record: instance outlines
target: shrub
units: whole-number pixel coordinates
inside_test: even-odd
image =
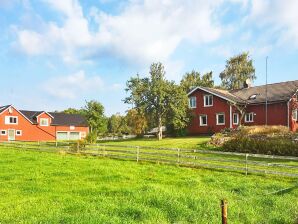
[[[214,138],[211,142],[211,144],[217,143],[217,146],[222,146],[222,150],[225,151],[246,153],[265,154],[271,155],[294,156],[298,156],[298,144],[295,140],[295,134],[290,132],[287,127],[281,126],[251,126],[247,127],[241,127],[234,131],[230,130],[224,130]],[[222,138],[221,141],[216,138]]]
[[[239,138],[234,138],[224,143],[222,148],[224,151],[239,152],[244,153],[265,154],[272,155],[293,156],[298,156],[298,144],[292,141],[292,139],[282,138],[277,138],[259,139],[247,137],[243,137]]]
[[[70,145],[70,150],[76,152],[82,151],[85,150],[86,144],[87,143],[83,140],[79,140],[75,142],[71,142]]]

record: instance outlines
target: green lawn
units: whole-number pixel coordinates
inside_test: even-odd
[[[222,172],[210,170],[185,168],[159,164],[140,163],[100,158],[56,154],[41,152],[34,152],[0,148],[0,223],[158,223],[220,223],[220,199],[227,198],[229,205],[229,223],[296,223],[298,215],[298,195],[297,180],[277,177],[251,175],[247,176],[233,172]],[[293,188],[279,194],[268,194],[286,188]]]
[[[155,138],[145,139],[147,138],[137,139],[120,140],[114,141],[102,141],[99,143],[103,143],[117,145],[141,146],[160,147],[174,148],[189,149],[207,149],[212,148],[211,146],[207,146],[207,144],[210,139],[210,137],[205,136],[207,137],[191,137],[171,138],[165,138],[160,141],[159,141]]]

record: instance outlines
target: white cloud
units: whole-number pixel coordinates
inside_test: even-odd
[[[186,41],[197,45],[214,41],[220,37],[222,31],[216,17],[216,11],[222,2],[222,0],[208,1],[198,0],[194,1],[190,0],[147,0],[141,1],[137,0],[129,1],[122,11],[117,15],[108,14],[93,7],[90,14],[92,22],[84,16],[82,8],[77,0],[66,0],[62,1],[50,0],[44,0],[50,7],[63,16],[64,20],[60,25],[52,21],[47,23],[41,31],[26,29],[19,27],[17,30],[17,46],[24,52],[29,55],[57,55],[63,58],[64,62],[75,62],[79,59],[77,55],[84,55],[91,58],[95,55],[106,54],[110,54],[132,62],[142,64],[159,60],[168,60],[180,44]],[[91,24],[96,26],[95,29],[90,29]]]
[[[282,44],[287,43],[291,45],[298,47],[298,28],[297,24],[298,18],[298,0],[286,0],[288,1],[280,0],[262,0],[264,1],[256,0],[251,0],[251,8],[250,13],[247,19],[249,21],[256,22],[257,25],[273,36],[276,35],[277,37],[278,44]]]
[[[46,81],[43,85],[43,89],[49,94],[58,98],[65,99],[74,99],[83,93],[90,92],[98,91],[102,89],[103,89],[103,84],[104,86],[102,79],[98,76],[91,77],[87,77],[84,71],[81,70],[76,73],[66,76],[61,76],[52,78]]]

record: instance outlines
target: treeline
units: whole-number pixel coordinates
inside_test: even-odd
[[[116,135],[131,134],[141,136],[156,127],[158,140],[163,138],[163,128],[166,127],[167,133],[174,136],[187,134],[187,127],[192,118],[192,112],[189,110],[187,93],[197,86],[208,87],[213,87],[230,90],[241,88],[245,80],[249,79],[252,81],[256,79],[254,66],[247,51],[243,53],[235,56],[226,61],[225,69],[220,73],[221,85],[215,87],[212,71],[203,74],[194,70],[185,74],[179,84],[166,79],[164,66],[160,63],[153,63],[150,67],[150,71],[148,76],[142,78],[138,75],[130,78],[126,84],[126,91],[128,95],[124,100],[125,103],[131,105],[133,109],[128,110],[125,115],[115,114],[110,117],[104,116],[104,108],[102,104],[96,101],[91,101],[87,102],[84,108],[78,110],[71,108],[64,111],[66,113],[78,113],[85,116],[89,124],[91,132],[88,137],[88,141],[95,141],[98,137],[108,135]]]

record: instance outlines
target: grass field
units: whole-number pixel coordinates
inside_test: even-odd
[[[40,152],[33,152],[0,148],[0,223],[158,223],[220,223],[220,199],[227,198],[229,205],[229,223],[297,223],[298,211],[298,195],[297,180],[277,177],[251,175],[247,176],[233,172],[224,172],[202,169],[195,169],[164,165],[114,160],[109,159],[55,154]],[[285,188],[291,188],[279,194],[269,194]]]
[[[159,141],[155,138],[145,139],[146,138],[138,139],[129,139],[125,140],[109,141],[101,141],[101,143],[116,145],[121,145],[126,146],[124,145],[136,146],[140,146],[161,147],[173,148],[190,149],[213,149],[213,147],[207,145],[207,144],[210,139],[210,137],[205,136],[207,137],[192,137],[170,138],[164,138],[163,140]]]

